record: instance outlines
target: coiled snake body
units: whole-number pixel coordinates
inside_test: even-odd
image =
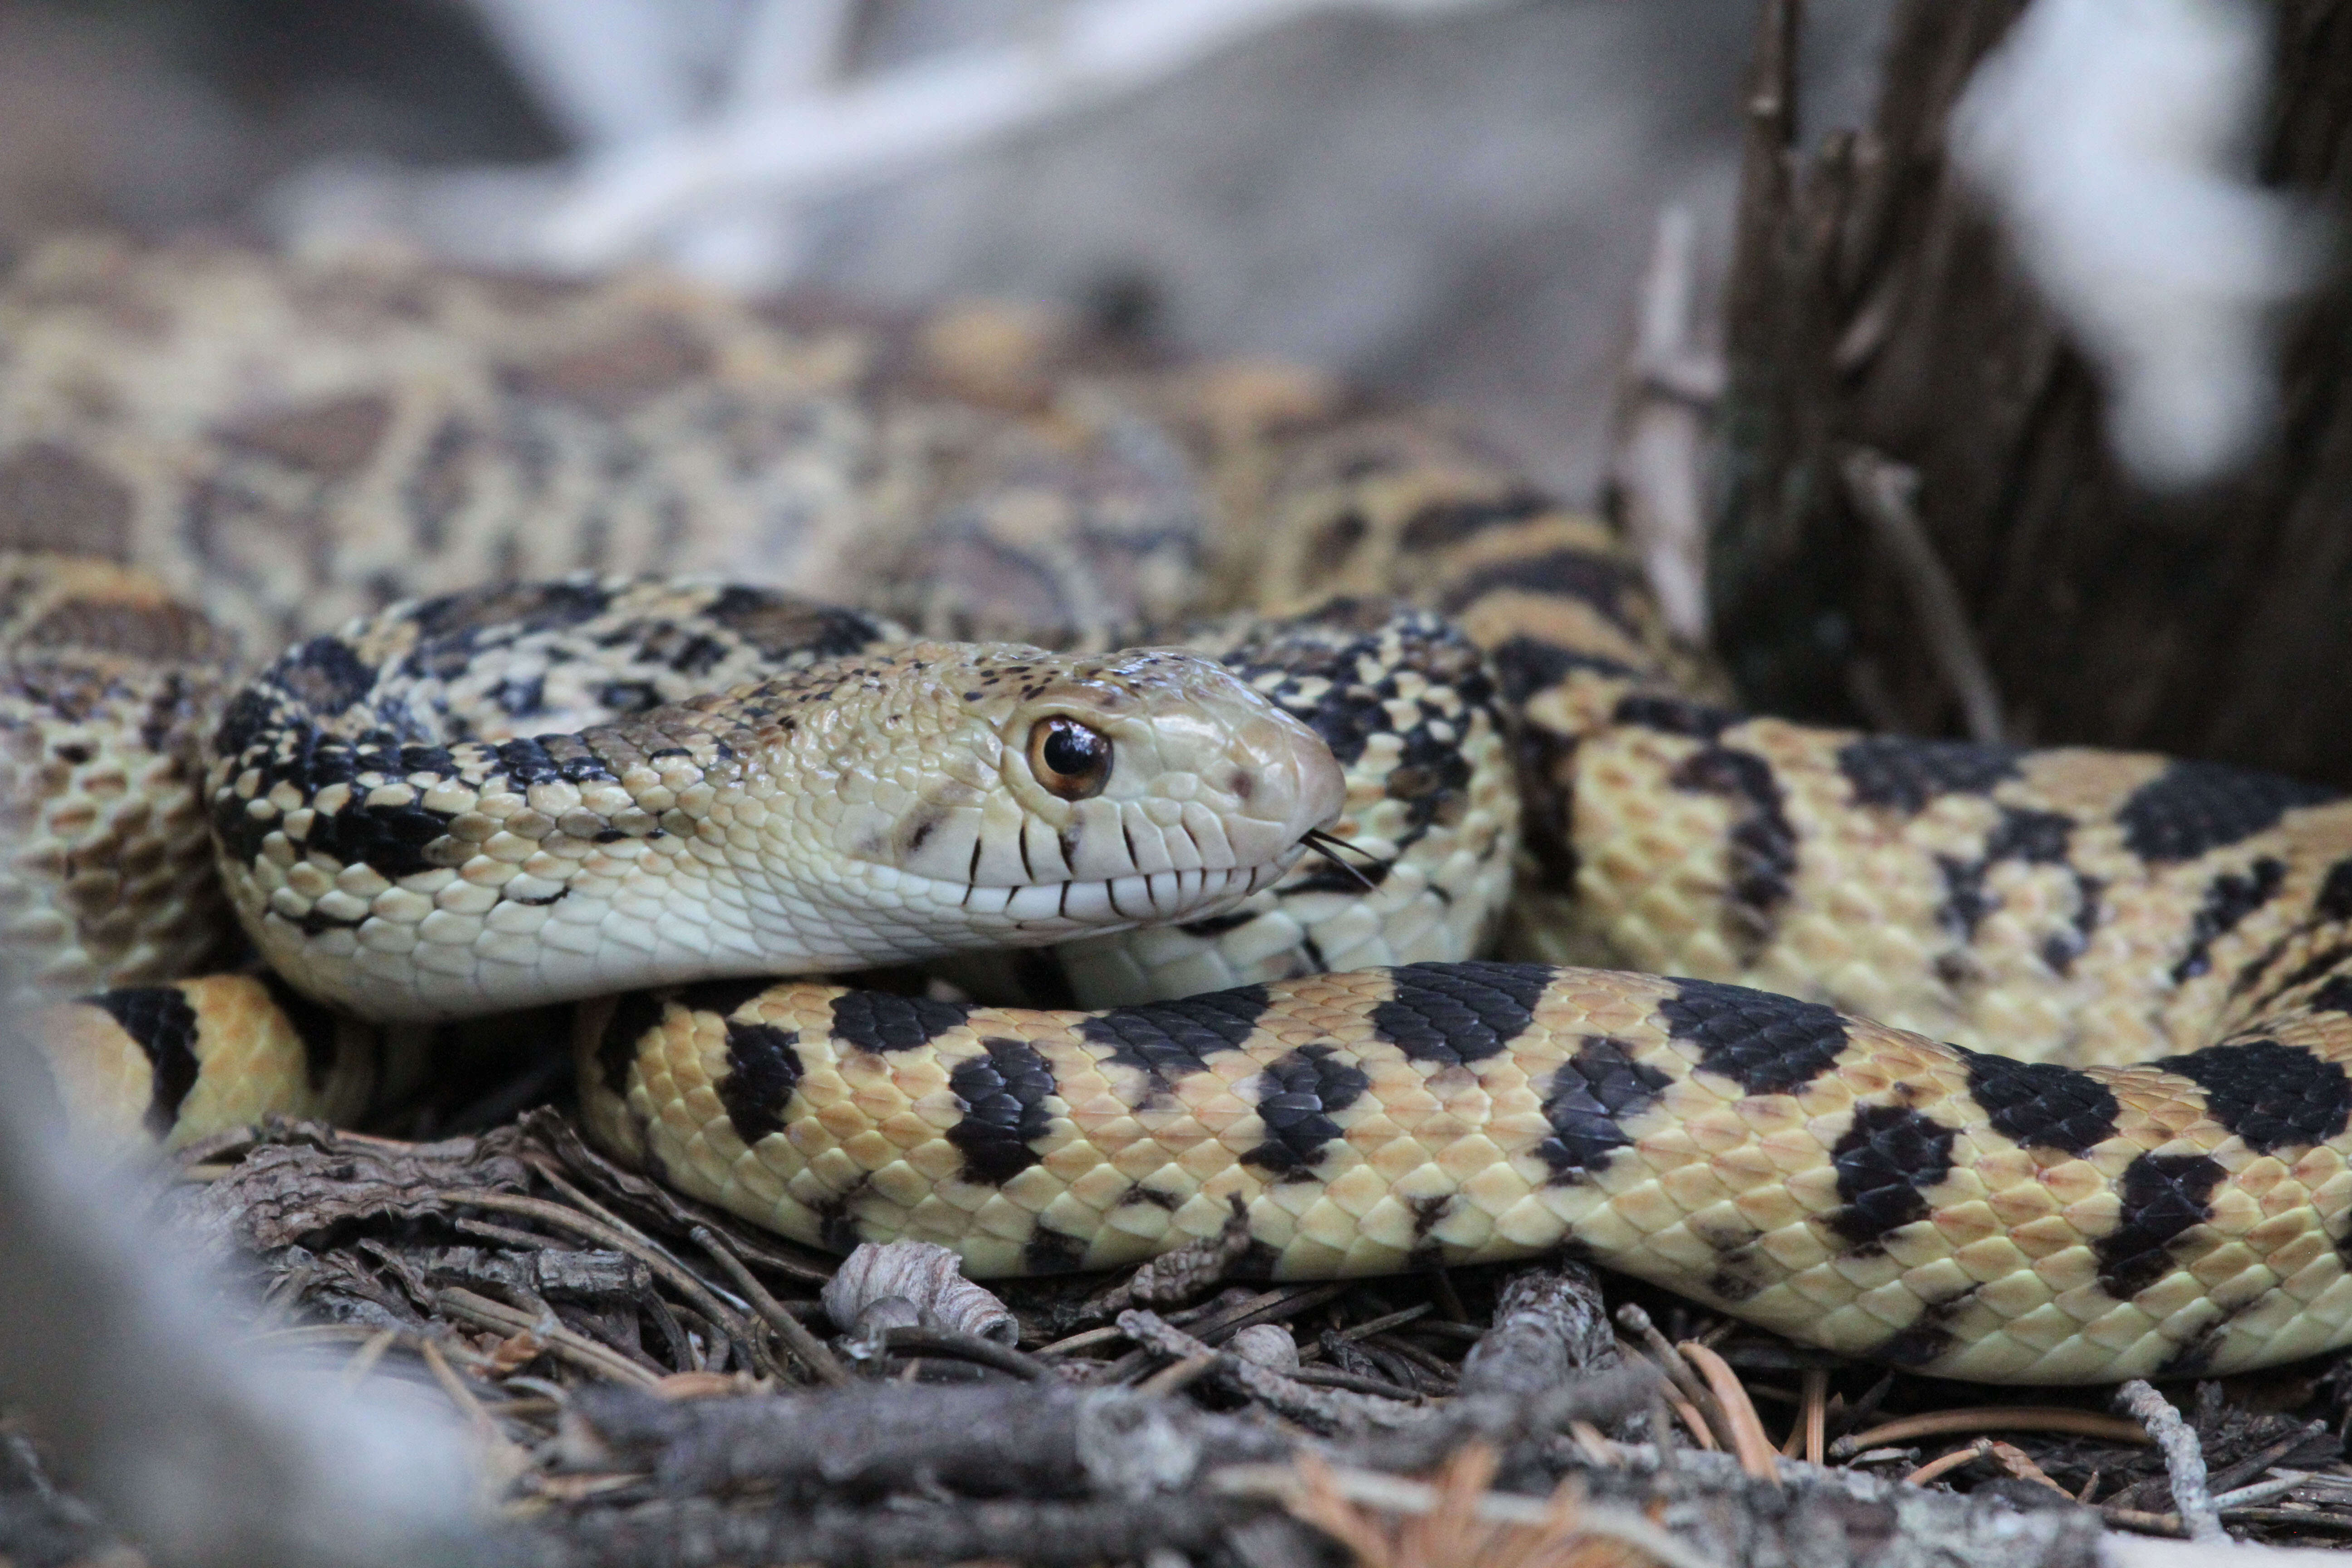
[[[23,353],[1,387],[0,529],[22,549],[72,544],[152,568],[248,636],[313,633],[236,697],[216,633],[151,583],[114,565],[23,553],[0,572],[12,851],[0,914],[38,990],[95,994],[49,1015],[45,1041],[70,1107],[176,1138],[272,1110],[353,1114],[381,1069],[360,1018],[413,1020],[576,996],[582,1111],[598,1142],[694,1194],[821,1246],[913,1235],[956,1247],[977,1275],[1110,1267],[1248,1220],[1243,1272],[1296,1279],[1526,1256],[1565,1245],[1809,1342],[1958,1376],[2050,1383],[2242,1369],[2352,1342],[2352,809],[2320,790],[2198,762],[1861,736],[1737,716],[1694,696],[1615,543],[1447,432],[1266,372],[1150,373],[981,321],[910,335],[779,320],[650,284],[578,289],[106,250],[35,259],[0,301]],[[768,977],[1086,934],[1043,963],[899,991]],[[59,390],[184,337],[176,405],[74,400]],[[760,590],[614,577],[670,566],[837,589],[909,618],[914,629]],[[1126,655],[1084,651],[1204,608],[1203,584],[1246,584],[1249,616]],[[273,973],[202,978],[223,889]],[[533,563],[604,572],[406,602],[335,633],[331,617]],[[1065,627],[1068,652],[920,639],[1022,625]],[[1327,827],[1365,852],[1356,871],[1299,856]],[[268,355],[324,368],[303,385],[256,384]],[[1080,1006],[970,1001],[994,983]],[[250,545],[274,528],[309,542],[282,559]],[[115,534],[58,521],[100,505]]]

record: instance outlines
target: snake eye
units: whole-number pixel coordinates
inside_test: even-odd
[[[1100,794],[1111,772],[1112,742],[1104,733],[1074,719],[1056,716],[1039,721],[1032,730],[1028,745],[1028,760],[1034,774],[1048,791],[1065,799],[1080,800]]]

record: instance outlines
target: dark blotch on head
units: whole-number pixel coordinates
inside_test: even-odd
[[[660,1023],[664,1015],[664,998],[653,992],[635,992],[623,994],[614,1005],[599,1038],[597,1058],[604,1088],[615,1098],[625,1093],[628,1076],[641,1037]]]
[[[1831,1230],[1860,1250],[1880,1250],[1890,1233],[1926,1217],[1929,1208],[1922,1190],[1937,1184],[1949,1174],[1955,1131],[1908,1107],[1864,1104],[1855,1107],[1852,1125],[1833,1147],[1832,1155],[1842,1206],[1822,1217]]]
[[[186,996],[176,985],[115,988],[82,999],[110,1015],[140,1048],[150,1063],[152,1086],[150,1102],[142,1120],[146,1130],[159,1140],[169,1134],[183,1102],[194,1085],[201,1068],[194,1048],[199,1028],[198,1019]]]
[[[2000,782],[2018,776],[2020,752],[2017,748],[1977,742],[1873,736],[1856,740],[1839,749],[1836,759],[1857,804],[1888,807],[1915,815],[1937,796],[1949,794],[1983,794]]]
[[[2185,861],[2268,830],[2290,809],[2320,804],[2336,797],[2335,791],[2293,780],[2201,761],[2174,761],[2158,776],[2134,792],[2116,816],[2129,850],[2144,858],[2161,863]]]
[[[1178,1078],[1205,1070],[1207,1055],[1238,1047],[1253,1036],[1269,1003],[1268,991],[1261,984],[1176,1000],[1118,1008],[1081,1020],[1078,1034],[1089,1044],[1110,1047],[1108,1062],[1145,1073],[1150,1080],[1150,1093],[1164,1093]]]
[[[964,1104],[964,1116],[944,1134],[963,1156],[962,1179],[997,1187],[1043,1158],[1033,1143],[1047,1132],[1054,1117],[1047,1102],[1057,1091],[1052,1070],[1043,1057],[1026,1042],[1006,1037],[982,1039],[983,1054],[960,1062],[950,1073],[950,1089]]]
[[[749,1147],[784,1128],[786,1111],[803,1068],[796,1050],[798,1032],[762,1024],[730,1020],[726,1023],[728,1073],[714,1089],[739,1138]]]
[[[1269,1065],[1258,1083],[1255,1108],[1267,1134],[1265,1142],[1241,1154],[1241,1161],[1286,1181],[1305,1178],[1328,1144],[1345,1136],[1332,1116],[1354,1102],[1369,1087],[1369,1078],[1354,1061],[1340,1057],[1336,1047],[1320,1043],[1303,1046]]]
[[[890,1052],[918,1048],[965,1022],[971,1011],[968,1005],[924,997],[908,997],[887,992],[853,991],[837,997],[833,1005],[833,1031],[837,1037],[858,1048],[875,1052]]]
[[[1650,1109],[1674,1079],[1666,1072],[1633,1059],[1624,1042],[1610,1037],[1590,1037],[1581,1042],[1575,1056],[1557,1068],[1546,1088],[1542,1109],[1553,1133],[1534,1150],[1550,1169],[1552,1183],[1566,1185],[1604,1166],[1614,1150],[1632,1143],[1622,1120]]]
[[[1374,1005],[1370,1018],[1377,1037],[1401,1050],[1411,1060],[1461,1065],[1497,1056],[1533,1025],[1533,1012],[1554,973],[1545,965],[1473,961],[1451,963],[1418,963],[1391,971],[1391,997]]]
[[[1731,1079],[1748,1094],[1793,1092],[1811,1082],[1832,1065],[1847,1044],[1846,1022],[1831,1007],[1744,987],[1701,980],[1677,979],[1677,994],[1659,1003],[1659,1012],[1672,1037],[1699,1046],[1703,1068]]]
[[[2148,1153],[2133,1160],[2118,1184],[2121,1209],[2116,1230],[2094,1243],[2100,1285],[2116,1300],[2127,1301],[2159,1279],[2173,1267],[2172,1244],[2184,1233],[2210,1217],[2210,1195],[2227,1173],[2209,1156]]]
[[[2119,1102],[2102,1081],[2076,1069],[2053,1063],[2023,1063],[1991,1054],[1964,1053],[1970,1093],[1986,1111],[1992,1129],[2024,1147],[2052,1149],[2080,1157],[2116,1134]]]
[[[2207,973],[2210,967],[2210,952],[2213,943],[2276,896],[2284,882],[2286,866],[2278,858],[2264,857],[2257,858],[2244,873],[2222,872],[2210,883],[2192,921],[2188,947],[2170,973],[2176,984]]]
[[[2305,1048],[2268,1038],[2213,1046],[2193,1053],[2159,1059],[2150,1065],[2194,1080],[2205,1090],[2210,1115],[2257,1153],[2315,1145],[2340,1135],[2352,1115],[2352,1084],[2342,1068]]]

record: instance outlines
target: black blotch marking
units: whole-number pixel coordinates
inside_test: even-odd
[[[1571,672],[1585,671],[1611,678],[1629,678],[1642,673],[1633,667],[1613,658],[1552,645],[1523,634],[1512,637],[1491,649],[1502,695],[1514,709],[1523,706],[1529,696],[1562,682]]]
[[[1677,994],[1660,1002],[1658,1009],[1673,1038],[1696,1044],[1701,1049],[1700,1068],[1731,1079],[1748,1094],[1787,1093],[1801,1089],[1827,1070],[1848,1044],[1845,1021],[1829,1006],[1716,982],[1677,978]]]
[[[1031,1276],[1049,1275],[1074,1272],[1082,1268],[1087,1248],[1087,1240],[1051,1229],[1039,1221],[1024,1248],[1023,1271]]]
[[[152,1079],[151,1099],[142,1122],[150,1133],[160,1140],[170,1132],[184,1101],[196,1081],[201,1068],[194,1048],[200,1025],[195,1013],[184,993],[174,985],[114,988],[82,998],[111,1016],[148,1058]]]
[[[604,614],[611,605],[611,595],[593,580],[575,579],[517,584],[506,584],[453,594],[425,601],[415,607],[411,616],[423,639],[459,639],[491,628],[516,626],[527,630],[549,630],[575,626]]]
[[[964,1103],[964,1116],[944,1134],[963,1156],[962,1179],[982,1184],[1000,1186],[1043,1158],[1032,1143],[1049,1131],[1053,1118],[1047,1101],[1057,1092],[1052,1070],[1043,1057],[1026,1042],[1011,1037],[991,1037],[982,1039],[983,1054],[960,1062],[951,1071],[949,1089]]]
[[[1977,742],[1874,736],[1854,740],[1840,749],[1835,757],[1858,805],[1890,807],[1915,816],[1937,796],[1951,794],[1983,794],[2002,782],[2019,776],[2019,748]]]
[[[2323,921],[2352,921],[2352,857],[2333,865],[2325,877],[2314,901],[2314,916]]]
[[[269,724],[272,712],[270,700],[255,688],[249,687],[238,693],[226,707],[214,735],[214,754],[226,758],[240,758]]]
[[[1589,1037],[1580,1043],[1575,1056],[1556,1069],[1545,1089],[1542,1110],[1553,1133],[1534,1150],[1551,1170],[1550,1184],[1571,1184],[1606,1165],[1613,1151],[1633,1142],[1622,1124],[1624,1119],[1648,1110],[1674,1080],[1669,1073],[1633,1059],[1627,1043],[1611,1037]]]
[[[2283,977],[2271,994],[2281,994],[2327,976],[2352,959],[2352,943],[2339,942],[2316,952]]]
[[[336,1064],[340,1020],[329,1008],[299,992],[274,973],[266,972],[259,976],[266,990],[296,1033],[304,1051],[306,1080],[314,1091],[322,1088]]]
[[[1144,1073],[1150,1081],[1148,1095],[1165,1093],[1178,1078],[1205,1070],[1207,1055],[1238,1047],[1253,1036],[1270,1002],[1266,986],[1254,985],[1177,1000],[1113,1009],[1081,1020],[1078,1034],[1089,1044],[1110,1047],[1108,1061]]]
[[[1400,548],[1408,553],[1448,547],[1490,529],[1517,524],[1546,513],[1553,505],[1542,493],[1530,489],[1517,489],[1495,500],[1451,500],[1429,502],[1413,513],[1399,532]]]
[[[1417,1243],[1423,1241],[1454,1209],[1455,1199],[1453,1195],[1436,1195],[1423,1197],[1412,1197],[1402,1200],[1413,1215],[1412,1234]]]
[[[1973,1285],[1948,1301],[1927,1305],[1916,1318],[1864,1354],[1867,1358],[1899,1367],[1918,1368],[1934,1363],[1952,1349],[1955,1342],[1954,1319],[1979,1287]]]
[[[723,1019],[730,1016],[744,1005],[779,983],[770,977],[728,977],[699,982],[682,988],[675,994],[677,1002],[689,1010],[714,1013]]]
[[[488,700],[511,718],[530,717],[543,712],[545,708],[544,674],[520,679],[510,676],[502,680],[499,686],[488,694]]]
[[[604,683],[596,693],[597,700],[616,715],[626,716],[637,714],[659,706],[662,700],[661,693],[652,683],[640,680],[614,680]]]
[[[2183,956],[2170,972],[2176,984],[2204,974],[2210,969],[2210,954],[2212,944],[2275,897],[2284,882],[2286,866],[2276,858],[2258,858],[2244,873],[2226,872],[2218,875],[2209,886],[2192,921],[2189,943]]]
[[[1513,743],[1523,797],[1522,842],[1540,873],[1541,886],[1555,892],[1571,892],[1577,884],[1580,858],[1573,841],[1576,764],[1581,737],[1558,732],[1537,721],[1521,720]]]
[[[72,766],[79,766],[89,762],[95,753],[89,745],[79,743],[58,743],[53,748],[52,755]]]
[[[2183,760],[2170,763],[2162,773],[2134,792],[2116,815],[2128,849],[2147,859],[2161,863],[2186,861],[2270,829],[2287,810],[2336,799],[2336,791],[2266,773],[2254,773],[2209,762]]]
[[[812,1214],[817,1224],[819,1247],[839,1255],[854,1252],[863,1240],[853,1210],[872,1178],[862,1174],[848,1189],[835,1198],[812,1206]]]
[[[2073,874],[2077,894],[2076,909],[2068,928],[2047,935],[2041,945],[2040,955],[2046,966],[2060,976],[2070,974],[2072,964],[2089,946],[2102,911],[2101,900],[2105,881],[2077,870]]]
[[[1369,1076],[1353,1061],[1341,1058],[1333,1045],[1317,1043],[1300,1047],[1266,1067],[1260,1081],[1255,1108],[1267,1132],[1265,1141],[1240,1155],[1241,1162],[1274,1174],[1279,1180],[1307,1179],[1326,1145],[1345,1136],[1332,1116],[1355,1102],[1369,1087]]]
[[[835,1036],[857,1048],[880,1053],[919,1048],[965,1022],[971,1012],[969,1005],[925,997],[908,997],[889,993],[864,990],[848,992],[834,1000],[831,1026]]]
[[[1708,741],[1715,741],[1726,728],[1739,721],[1738,714],[1678,696],[1636,693],[1620,699],[1612,713],[1611,722]]]
[[[1122,1196],[1118,1206],[1141,1205],[1156,1207],[1171,1213],[1180,1208],[1186,1200],[1179,1195],[1139,1185],[1131,1188]]]
[[[1262,1239],[1252,1237],[1241,1254],[1226,1269],[1226,1278],[1234,1280],[1267,1281],[1272,1279],[1281,1257],[1279,1250]]]
[[[1758,1267],[1759,1258],[1752,1246],[1719,1253],[1707,1282],[1707,1289],[1719,1299],[1733,1303],[1747,1301],[1761,1290],[1766,1281],[1765,1272]]]
[[[391,881],[436,868],[423,851],[445,835],[454,814],[431,810],[415,803],[399,806],[368,806],[356,798],[341,812],[317,814],[303,842],[308,850],[328,854],[345,866],[365,863]],[[308,724],[289,730],[284,749],[263,768],[257,794],[266,796],[278,782],[291,782],[305,797],[332,783],[350,783],[363,772],[376,771],[396,777],[418,771],[450,772],[455,766],[446,749],[352,742],[320,737]],[[235,791],[223,788],[212,800],[211,819],[218,838],[233,857],[249,862],[283,819],[256,820]]]
[[[2223,1312],[2170,1355],[2149,1375],[2151,1379],[2160,1380],[2199,1375],[2205,1372],[2219,1352],[2230,1324],[2242,1309]]]
[[[1798,866],[1797,832],[1786,815],[1783,793],[1767,760],[1753,752],[1711,743],[1677,764],[1668,780],[1675,788],[1727,796],[1738,807],[1730,832],[1726,910],[1735,947],[1750,959],[1769,942],[1780,909],[1791,896],[1791,881]]]
[[[2304,1047],[2265,1038],[2213,1046],[2193,1053],[2159,1059],[2149,1065],[2192,1079],[2205,1091],[2209,1114],[2257,1153],[2320,1144],[2342,1133],[2352,1116],[2352,1083],[2341,1067]]]
[[[2003,805],[2000,819],[1986,839],[1984,857],[1988,863],[2013,859],[2031,864],[2063,864],[2067,858],[2074,821],[2064,814]]]
[[[722,590],[704,613],[773,658],[804,651],[817,658],[841,658],[860,652],[882,635],[878,624],[863,614],[837,607],[815,605],[769,590],[738,585]]]
[[[2305,1005],[2313,1011],[2332,1011],[2352,1015],[2352,975],[2336,975],[2329,979],[2314,992]]]
[[[2094,1243],[2100,1285],[2116,1300],[2127,1301],[2162,1278],[2174,1264],[2170,1247],[2184,1233],[2210,1217],[2210,1195],[2227,1173],[2209,1156],[2148,1153],[2133,1160],[2118,1184],[2121,1209],[2116,1230]]]
[[[1622,630],[1638,638],[1643,628],[1629,608],[1629,598],[1641,593],[1642,580],[1639,569],[1614,556],[1569,547],[1493,563],[1466,573],[1445,589],[1440,608],[1450,614],[1459,612],[1494,590],[1559,595],[1580,601]]]
[[[1877,1252],[1894,1231],[1927,1217],[1929,1206],[1922,1192],[1949,1176],[1954,1130],[1909,1107],[1865,1104],[1855,1107],[1852,1125],[1832,1148],[1832,1156],[1842,1206],[1822,1217],[1830,1229],[1862,1253]]]
[[[1499,1055],[1533,1024],[1533,1012],[1554,972],[1545,965],[1474,961],[1450,963],[1417,963],[1391,971],[1391,997],[1374,1005],[1370,1018],[1377,1037],[1398,1047],[1410,1060],[1462,1065]]]
[[[714,1089],[739,1138],[748,1147],[784,1129],[786,1110],[804,1068],[797,1053],[798,1032],[764,1024],[730,1020],[726,1023],[728,1073]]]
[[[361,658],[352,647],[337,637],[321,637],[299,645],[283,656],[270,673],[274,682],[299,700],[314,715],[329,719],[364,700],[374,686],[377,668]]]
[[[640,991],[625,994],[615,1003],[598,1041],[597,1058],[603,1083],[607,1092],[616,1097],[625,1094],[628,1075],[635,1055],[637,1043],[644,1034],[661,1022],[664,1013],[663,998],[656,993]]]
[[[1961,942],[1972,942],[1981,920],[2000,908],[2002,900],[1986,890],[1985,880],[1992,867],[2006,859],[2032,864],[2063,864],[2074,823],[2063,815],[2031,809],[2002,806],[1999,819],[1988,834],[1980,855],[1973,861],[1939,854],[1937,858],[1947,886],[1947,896],[1937,910],[1939,925]]]
[[[2026,1063],[1990,1054],[1964,1052],[1969,1089],[1995,1131],[2023,1147],[2052,1149],[2080,1157],[2116,1134],[2119,1103],[2102,1081],[2076,1069],[2053,1063]]]

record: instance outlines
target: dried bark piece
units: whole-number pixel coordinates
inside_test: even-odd
[[[174,1227],[215,1255],[240,1250],[265,1254],[298,1244],[341,1223],[376,1217],[411,1219],[447,1212],[452,1194],[473,1190],[523,1192],[529,1184],[529,1169],[514,1152],[520,1138],[512,1129],[428,1144],[410,1144],[338,1131],[322,1124],[304,1122],[276,1127],[228,1171],[201,1186],[175,1190],[169,1204]]]
[[[901,1307],[884,1304],[898,1297],[915,1308],[915,1324],[927,1316],[942,1328],[1009,1345],[1018,1342],[1018,1321],[996,1296],[962,1277],[957,1255],[944,1247],[927,1242],[899,1241],[883,1245],[866,1243],[856,1249],[825,1285],[821,1298],[828,1317],[843,1332],[867,1333],[873,1325],[910,1326]]]
[[[1620,1355],[1598,1282],[1591,1269],[1580,1262],[1567,1261],[1523,1270],[1512,1276],[1502,1290],[1493,1327],[1472,1348],[1464,1362],[1459,1389],[1464,1394],[1540,1393],[1619,1364]]]

